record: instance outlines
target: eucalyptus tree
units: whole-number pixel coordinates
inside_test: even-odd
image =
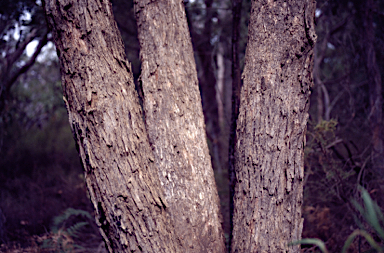
[[[109,1],[83,0],[51,0],[45,2],[46,17],[52,29],[60,62],[64,97],[70,122],[84,168],[85,179],[96,214],[96,222],[110,252],[225,252],[224,237],[222,233],[217,192],[207,146],[204,122],[192,48],[182,1],[161,1],[135,0],[135,6],[142,67],[140,80],[144,93],[142,109],[136,92],[130,63],[126,60],[122,42]],[[299,252],[299,247],[287,247],[288,242],[300,238],[302,221],[301,212],[304,136],[307,117],[309,90],[311,85],[312,49],[316,38],[313,31],[314,1],[303,0],[299,1],[253,1],[243,87],[241,91],[239,115],[235,148],[235,169],[236,175],[233,252]]]

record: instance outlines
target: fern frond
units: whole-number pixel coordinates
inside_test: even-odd
[[[89,224],[88,222],[79,222],[69,227],[66,231],[67,232],[69,236],[78,238],[79,237],[78,234],[79,230],[83,227]]]
[[[62,224],[63,223],[64,223],[72,216],[79,216],[79,215],[87,218],[91,220],[93,220],[93,219],[92,215],[88,212],[83,210],[71,208],[69,208],[65,210],[62,215],[56,216],[53,221],[53,225],[51,229],[55,234],[60,228]]]

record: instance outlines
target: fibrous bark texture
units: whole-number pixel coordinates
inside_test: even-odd
[[[157,1],[135,0],[135,7],[141,51],[142,71],[140,79],[144,93],[144,103],[146,122],[150,142],[155,154],[155,162],[158,167],[161,184],[164,189],[166,200],[169,205],[168,210],[171,214],[177,237],[186,252],[225,252],[225,248],[219,212],[219,201],[207,144],[203,114],[192,47],[183,4],[181,0],[161,0]]]
[[[45,3],[47,18],[52,29],[61,67],[63,89],[70,122],[85,170],[85,178],[92,202],[96,210],[96,221],[105,240],[109,252],[180,252],[167,217],[166,203],[155,166],[153,154],[149,144],[132,76],[130,64],[126,61],[122,42],[108,1],[86,0],[52,0]]]
[[[232,247],[232,252],[299,252],[299,246],[288,248],[287,243],[297,240],[301,237],[302,227],[301,209],[303,188],[304,158],[303,148],[305,143],[309,91],[312,81],[313,48],[316,37],[313,25],[315,4],[312,0],[268,1],[253,0],[249,28],[248,40],[243,77],[244,81],[240,97],[240,108],[237,125],[237,140],[235,148],[235,161],[236,180],[234,206],[234,225]]]

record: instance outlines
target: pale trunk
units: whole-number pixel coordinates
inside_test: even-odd
[[[165,197],[169,207],[167,208],[171,215],[177,238],[186,252],[225,252],[225,247],[220,216],[219,201],[207,143],[204,120],[191,41],[183,5],[181,1],[162,0],[151,2],[145,1],[135,1],[135,7],[141,51],[142,71],[140,79],[144,93],[144,103],[146,122],[150,142],[155,154],[155,162],[158,167],[161,184],[165,192]]]

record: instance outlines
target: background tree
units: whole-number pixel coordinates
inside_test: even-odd
[[[43,46],[45,46],[48,40],[47,38],[48,34],[43,17],[44,14],[41,7],[34,1],[11,1],[5,0],[1,2],[0,21],[0,51],[2,55],[0,62],[0,110],[2,111],[4,108],[6,100],[9,96],[10,90],[12,86],[20,75],[24,73],[33,65]],[[35,40],[39,42],[32,56],[27,61],[23,60],[23,53],[29,43]]]
[[[221,128],[219,120],[218,106],[216,86],[217,82],[216,68],[214,58],[214,45],[211,41],[215,35],[214,34],[214,24],[213,19],[217,20],[217,10],[213,0],[208,0],[204,1],[195,1],[190,6],[190,12],[195,12],[195,20],[189,19],[190,21],[191,33],[199,62],[201,65],[201,73],[199,76],[199,83],[202,99],[203,109],[205,118],[207,135],[209,142],[214,169],[221,171],[222,169],[220,155],[220,146]],[[195,23],[199,24],[203,23],[203,28],[195,27]],[[200,18],[196,23],[196,16]],[[200,16],[196,15],[197,13],[201,13]]]
[[[39,235],[45,234],[50,227],[52,219],[65,209],[71,207],[92,212],[92,208],[84,186],[83,174],[71,131],[69,127],[67,113],[63,103],[59,65],[54,47],[47,48],[28,72],[20,77],[11,88],[6,108],[1,115],[2,125],[0,171],[0,205],[6,221],[0,229],[5,232],[0,243],[18,242],[22,245],[28,245],[32,234]],[[83,232],[94,234],[86,240],[82,237],[84,244],[81,245],[91,250],[96,241],[96,248],[102,239],[93,225]]]
[[[340,251],[344,241],[351,232],[351,228],[359,227],[355,224],[356,211],[350,203],[350,199],[359,197],[357,186],[362,185],[374,194],[374,198],[382,205],[383,201],[379,192],[382,192],[382,180],[375,164],[376,153],[374,147],[375,143],[380,144],[382,138],[374,133],[372,126],[376,126],[376,133],[382,131],[382,124],[372,123],[382,111],[382,105],[379,111],[372,110],[371,95],[376,97],[376,102],[380,103],[382,92],[371,93],[373,86],[377,89],[382,87],[382,83],[377,86],[378,77],[383,73],[383,69],[380,46],[383,40],[382,20],[382,1],[365,2],[357,1],[318,1],[316,15],[316,29],[319,39],[316,48],[314,71],[315,86],[311,102],[309,132],[307,136],[305,179],[304,214],[305,220],[303,237],[317,237],[326,241],[328,249],[333,252]],[[357,240],[353,246],[357,252],[370,248],[363,240]],[[369,61],[370,67],[366,67]]]

